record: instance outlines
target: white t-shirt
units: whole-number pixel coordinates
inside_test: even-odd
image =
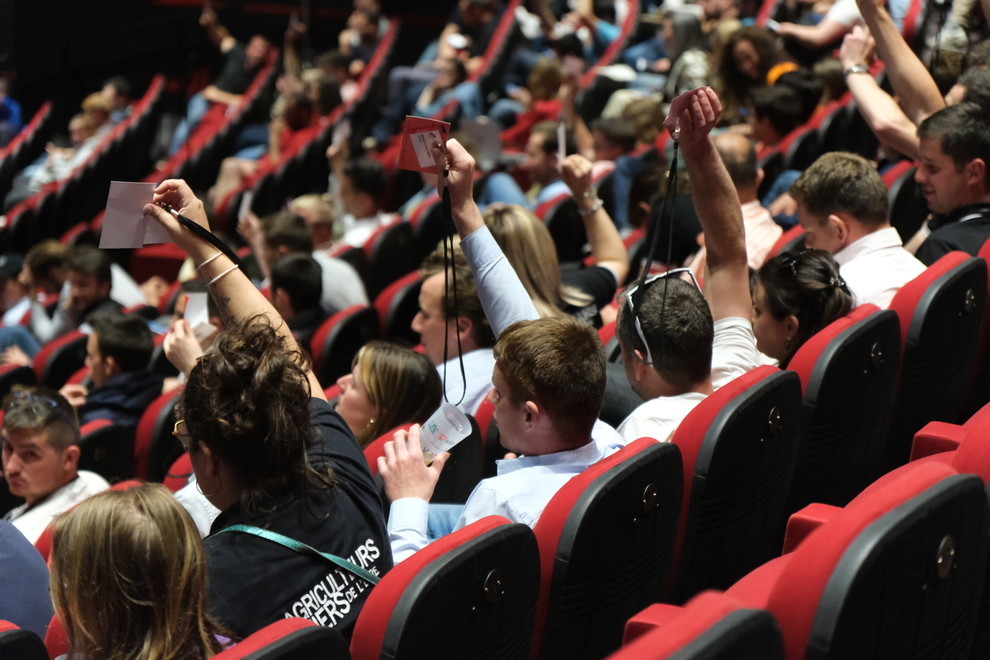
[[[31,507],[25,504],[9,511],[4,518],[11,522],[32,544],[36,542],[55,516],[66,511],[90,496],[109,488],[109,483],[100,475],[87,471],[79,471],[77,477]]]
[[[729,317],[715,322],[712,358],[712,386],[716,389],[761,364],[752,327],[749,320],[737,317]],[[669,442],[678,425],[706,395],[694,391],[671,397],[659,397],[643,403],[632,412],[619,427],[618,431],[627,443],[642,437],[650,437],[662,442]]]

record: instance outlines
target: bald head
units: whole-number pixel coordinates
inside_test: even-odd
[[[750,191],[754,194],[759,182],[759,171],[757,165],[757,156],[755,146],[750,139],[740,133],[727,132],[716,137],[714,141],[717,151],[728,172],[733,183],[743,203],[750,200],[742,199],[744,192]]]

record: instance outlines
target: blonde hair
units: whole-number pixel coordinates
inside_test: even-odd
[[[206,562],[201,540],[189,516],[161,484],[149,484],[121,491],[106,491],[91,497],[55,521],[51,568],[51,595],[69,640],[70,652],[104,660],[165,660],[173,658],[207,658],[222,650],[218,626],[205,614]]]
[[[334,224],[335,218],[334,209],[330,201],[320,194],[306,194],[292,200],[290,204],[290,209],[297,213],[296,209],[307,211],[311,210],[315,211],[314,220],[316,224],[331,226]]]
[[[526,289],[541,317],[563,316],[559,302],[583,308],[592,302],[592,298],[577,288],[562,284],[558,255],[550,233],[542,222],[530,211],[518,205],[492,205],[484,213],[485,223]]]
[[[376,410],[376,415],[364,429],[355,433],[358,443],[363,447],[381,435],[400,425],[408,423],[424,423],[440,405],[442,384],[436,368],[427,357],[412,350],[384,341],[370,341],[359,350],[352,363],[352,371],[359,371],[368,394],[369,401]]]

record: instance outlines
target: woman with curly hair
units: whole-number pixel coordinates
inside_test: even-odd
[[[189,372],[186,387],[177,404],[176,436],[187,450],[202,494],[221,512],[204,541],[208,563],[209,613],[241,637],[287,616],[304,617],[348,635],[373,583],[393,565],[380,500],[361,451],[345,421],[328,406],[321,386],[282,318],[225,253],[203,238],[208,223],[202,204],[183,180],[166,180],[155,190],[154,203],[144,207],[194,261],[224,320],[225,329],[216,337],[213,350],[205,354]],[[195,232],[158,205],[163,202],[199,226]]]
[[[741,120],[743,108],[749,106],[753,89],[775,84],[778,78],[786,72],[795,70],[799,67],[784,50],[778,36],[766,28],[754,25],[742,28],[730,35],[717,54],[718,94],[723,103],[722,123],[733,123]]]

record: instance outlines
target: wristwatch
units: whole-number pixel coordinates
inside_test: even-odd
[[[848,77],[851,74],[870,74],[870,68],[866,64],[862,63],[858,63],[851,66],[844,71],[844,76]]]

